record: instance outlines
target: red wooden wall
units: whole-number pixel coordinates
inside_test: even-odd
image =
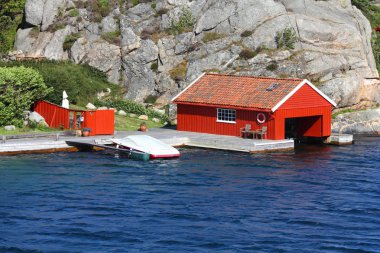
[[[60,107],[56,105],[46,101],[38,101],[34,106],[34,111],[35,111],[45,118],[45,120],[49,126],[49,127],[54,128],[59,128],[63,127],[65,129],[69,129],[69,113],[70,111],[62,107]]]
[[[92,130],[90,134],[91,136],[98,135],[109,135],[114,133],[114,111],[112,110],[98,110],[96,111],[86,111],[84,115],[85,119],[84,123],[84,127],[88,127]]]
[[[262,124],[258,124],[256,120],[258,111],[248,110],[236,109],[236,123],[217,122],[217,107],[216,107],[193,105],[178,104],[177,109],[177,130],[184,131],[198,132],[225,135],[240,136],[240,129],[244,127],[247,124],[251,124],[251,128],[254,130],[263,128],[261,126],[267,126],[268,128],[274,128],[274,120],[269,118],[269,114],[264,112],[268,121]],[[268,138],[272,138],[275,136],[270,136],[268,132]],[[218,107],[219,108],[223,108],[230,109],[226,107]]]

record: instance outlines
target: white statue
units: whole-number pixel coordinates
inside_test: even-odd
[[[69,109],[69,102],[67,98],[68,98],[68,96],[65,90],[64,89],[63,94],[62,107],[68,109]]]

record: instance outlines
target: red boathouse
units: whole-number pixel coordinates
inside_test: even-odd
[[[299,79],[288,79],[217,74],[203,74],[174,98],[172,102],[177,104],[177,130],[215,134],[237,136],[241,136],[241,129],[250,124],[252,131],[267,128],[267,139],[279,140],[291,137],[308,137],[325,138],[331,135],[331,110],[337,105],[333,101],[307,80]]]

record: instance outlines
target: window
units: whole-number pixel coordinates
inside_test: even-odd
[[[235,123],[236,123],[236,110],[228,109],[224,109],[218,108],[217,111],[217,122]]]

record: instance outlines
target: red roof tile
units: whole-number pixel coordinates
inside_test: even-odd
[[[304,80],[302,79],[288,79],[261,77],[245,76],[239,76],[219,74],[206,74],[203,76],[176,98],[174,99],[173,103],[190,103],[216,105],[267,109],[271,109],[275,106],[287,95],[293,90]],[[274,83],[278,84],[272,91],[266,90]]]

